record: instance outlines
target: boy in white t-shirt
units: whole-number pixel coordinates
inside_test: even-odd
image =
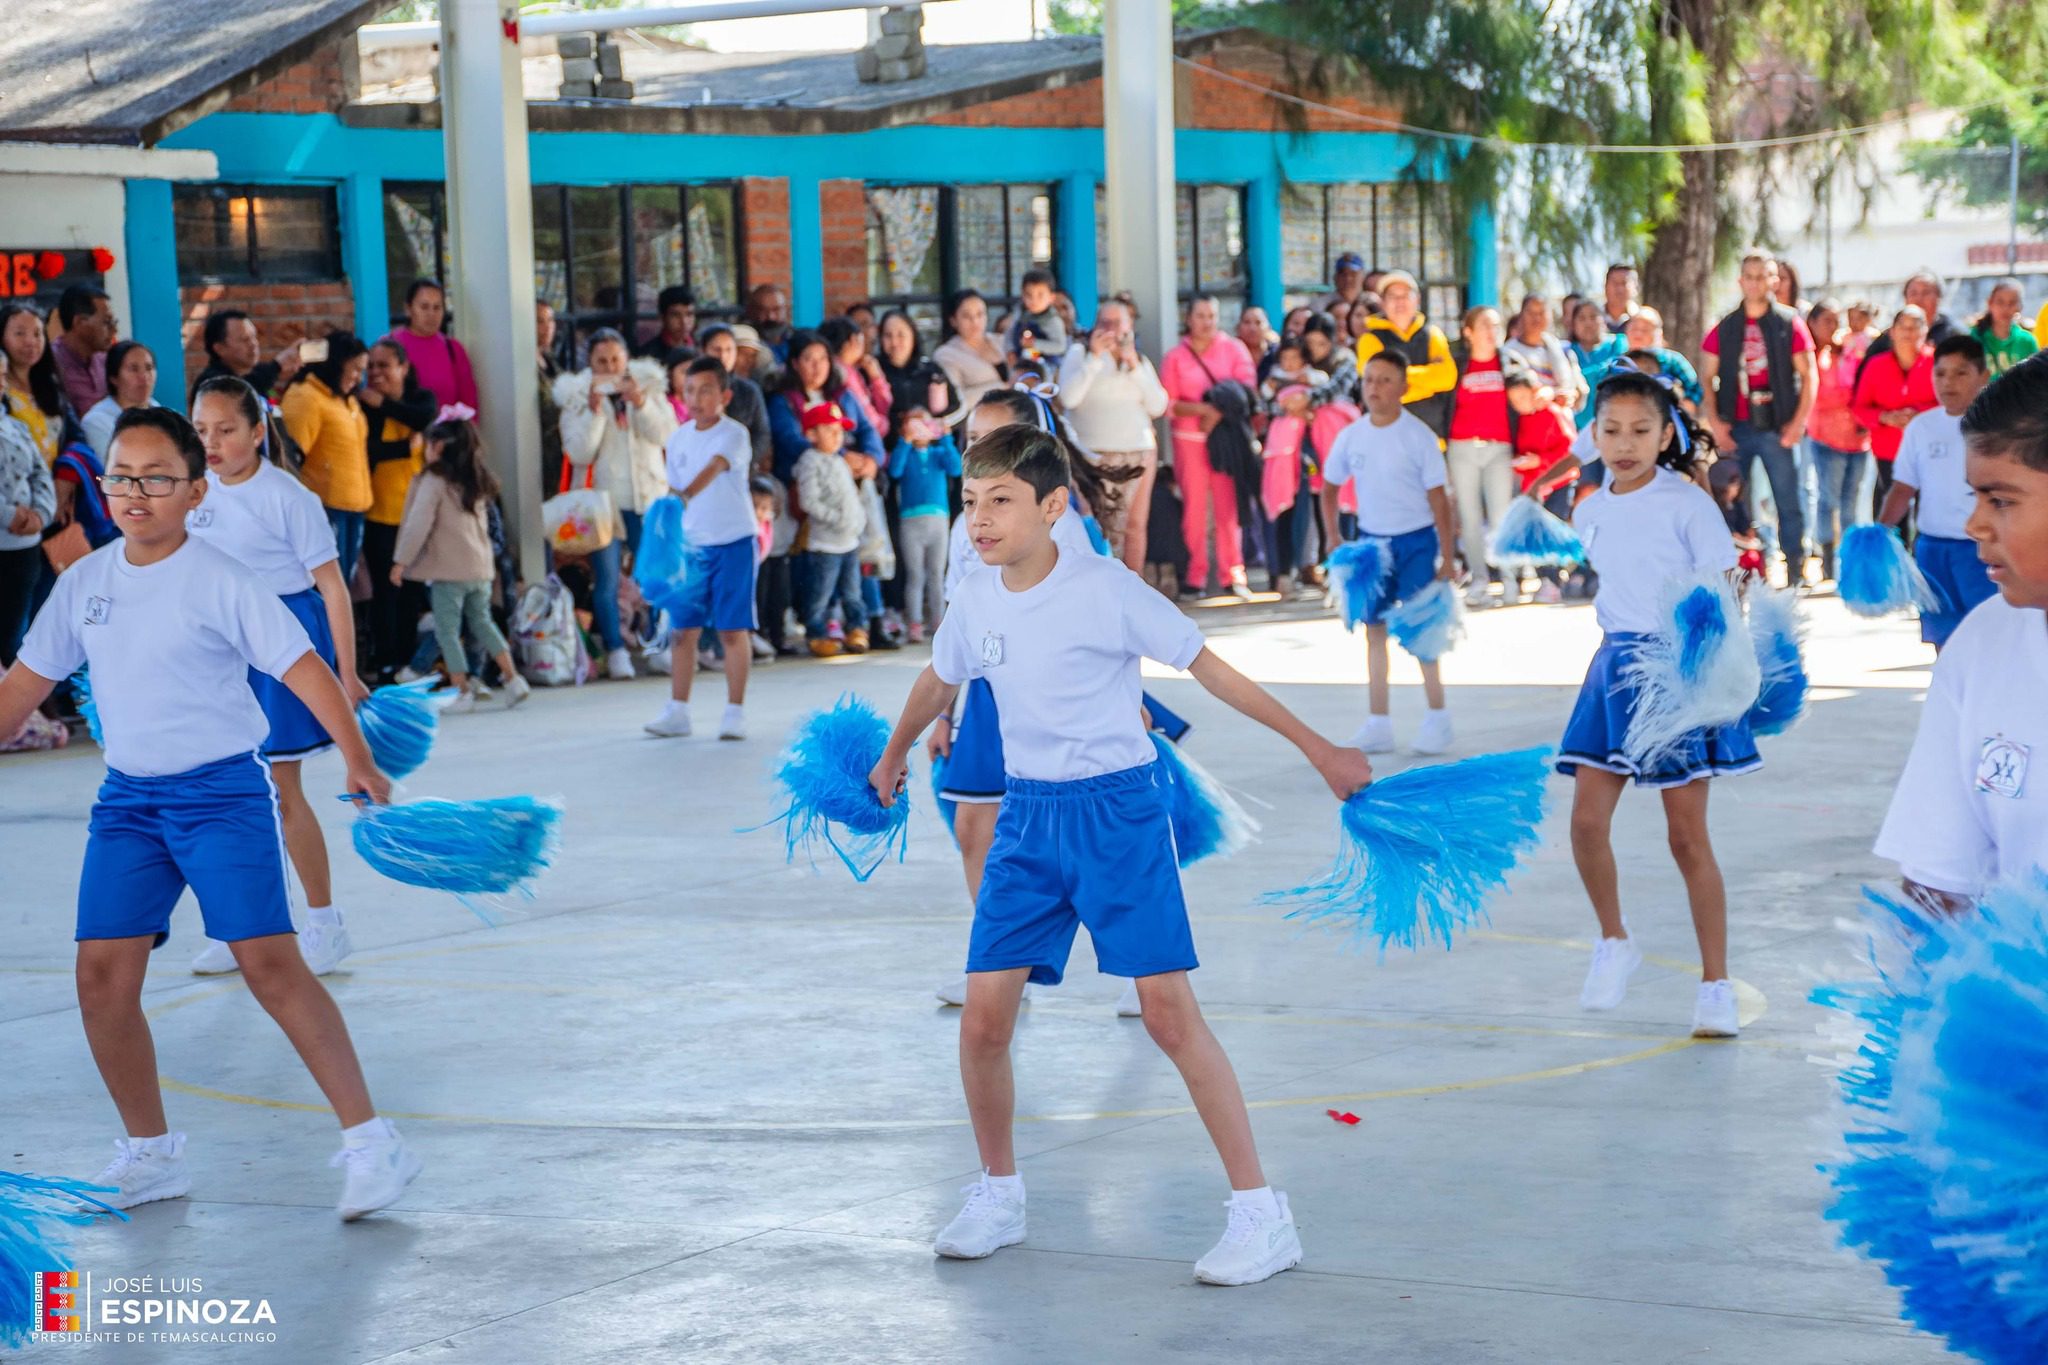
[[[1964,527],[1996,591],[1959,625],[1935,665],[1916,738],[1874,851],[1898,863],[1909,890],[1925,903],[1959,912],[2000,882],[2048,872],[2048,690],[2048,415],[2048,354],[2023,361],[1985,389],[1961,418],[1968,480],[1975,501]]]
[[[1140,661],[1147,656],[1188,672],[1212,694],[1295,743],[1341,799],[1371,780],[1365,757],[1316,735],[1267,693],[1207,650],[1197,626],[1114,559],[1061,548],[1051,534],[1068,502],[1066,455],[1052,434],[1021,424],[998,429],[972,446],[964,462],[968,534],[989,571],[964,578],[933,641],[933,661],[919,676],[870,780],[885,806],[904,788],[909,750],[969,679],[985,679],[996,696],[1007,784],[979,889],[967,963],[969,985],[961,1030],[961,1071],[984,1173],[934,1247],[939,1256],[977,1259],[1025,1238],[1024,1192],[1012,1144],[1014,1096],[1008,1049],[1024,984],[1060,982],[1077,927],[1088,925],[1102,972],[1136,979],[1146,1028],[1180,1069],[1232,1183],[1231,1215],[1223,1240],[1195,1266],[1197,1279],[1216,1284],[1251,1284],[1298,1264],[1302,1252],[1285,1198],[1266,1185],[1242,1096],[1227,1057],[1205,1024],[1186,975],[1196,962],[1175,855],[1168,804],[1141,715]]]
[[[688,602],[673,620],[671,699],[646,731],[666,738],[691,734],[689,706],[700,632],[707,628],[717,631],[724,653],[728,697],[718,733],[721,741],[746,738],[744,704],[751,659],[751,637],[756,625],[756,545],[759,532],[750,484],[751,439],[746,427],[724,414],[731,390],[731,376],[714,356],[693,360],[684,376],[684,400],[693,420],[670,436],[666,445],[667,480],[672,490],[685,501],[684,532],[698,562]]]
[[[151,1033],[139,1001],[150,952],[167,938],[170,915],[187,886],[195,892],[209,937],[229,943],[254,996],[287,1034],[343,1126],[345,1187],[338,1212],[347,1221],[392,1204],[422,1167],[388,1121],[375,1115],[342,1014],[303,959],[291,920],[276,790],[261,752],[270,725],[247,680],[252,667],[280,681],[303,701],[344,758],[346,791],[383,803],[390,782],[377,770],[338,680],[286,605],[236,560],[187,534],[186,517],[207,495],[206,452],[189,422],[166,408],[130,409],[117,420],[103,488],[124,536],[81,560],[62,576],[0,684],[0,734],[13,733],[61,681],[89,663],[109,771],[93,807],[78,899],[76,975],[81,1013],[94,1058],[126,1129],[116,1158],[93,1183],[112,1188],[104,1202],[123,1208],[189,1193],[183,1134],[168,1131]]]
[[[1338,434],[1324,463],[1321,503],[1326,541],[1337,545],[1338,502],[1344,482],[1353,482],[1360,535],[1386,540],[1393,568],[1366,611],[1369,716],[1349,743],[1369,754],[1395,749],[1390,707],[1387,615],[1436,580],[1451,581],[1456,571],[1445,460],[1434,431],[1402,406],[1409,364],[1401,353],[1383,348],[1368,360],[1361,380],[1367,413]],[[1433,755],[1448,751],[1453,737],[1438,661],[1420,661],[1428,710],[1412,746],[1416,754]]]
[[[1984,345],[1970,334],[1943,339],[1934,352],[1933,385],[1940,407],[1918,414],[1905,428],[1893,467],[1893,482],[1879,515],[1880,524],[1897,527],[1918,499],[1915,561],[1944,604],[1939,610],[1921,613],[1921,637],[1940,651],[1968,613],[1996,592],[1964,527],[1976,503],[1966,474],[1962,418],[1990,379]]]

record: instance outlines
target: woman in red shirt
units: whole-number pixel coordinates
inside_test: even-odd
[[[1903,436],[1903,430],[1915,416],[1938,405],[1932,386],[1932,348],[1926,344],[1928,322],[1921,308],[1907,304],[1896,313],[1887,337],[1889,345],[1869,352],[1856,373],[1850,409],[1856,421],[1869,431],[1871,451],[1877,460],[1873,518],[1892,484],[1893,463]]]
[[[1856,362],[1843,354],[1840,307],[1832,298],[1816,304],[1808,314],[1808,326],[1815,345],[1814,382],[1816,396],[1806,427],[1808,457],[1817,477],[1816,515],[1810,531],[1822,554],[1822,580],[1834,580],[1840,532],[1857,521],[1853,500],[1870,460],[1870,435],[1851,409]]]
[[[1460,527],[1460,544],[1470,578],[1465,596],[1469,608],[1492,606],[1486,552],[1488,524],[1497,522],[1517,493],[1517,481],[1513,463],[1513,438],[1501,348],[1504,337],[1503,321],[1496,309],[1482,305],[1469,310],[1463,320],[1460,345],[1453,355],[1458,373],[1448,431],[1447,470]]]

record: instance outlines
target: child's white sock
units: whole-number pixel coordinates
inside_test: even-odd
[[[353,1127],[343,1129],[341,1134],[346,1147],[359,1147],[396,1138],[395,1130],[387,1119],[379,1116]]]
[[[130,1140],[140,1150],[153,1155],[175,1156],[183,1135],[172,1132],[167,1132],[152,1137],[136,1137],[130,1134]]]
[[[341,924],[341,915],[338,909],[331,905],[308,906],[306,910],[306,920],[308,925],[337,926]]]
[[[1427,714],[1431,716],[1448,716],[1448,706],[1441,707],[1427,708]]]
[[[999,1177],[985,1173],[985,1179],[991,1189],[1009,1199],[1021,1201],[1024,1197],[1024,1184],[1020,1173]]]
[[[1277,1200],[1270,1186],[1262,1186],[1255,1189],[1232,1191],[1231,1203],[1249,1207],[1267,1218],[1278,1220],[1281,1215]]]

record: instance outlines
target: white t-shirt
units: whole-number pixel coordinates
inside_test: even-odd
[[[1904,429],[1893,467],[1894,478],[1918,490],[1917,526],[1921,533],[1951,539],[1966,539],[1965,524],[1975,508],[1975,496],[1967,481],[1961,419],[1937,408],[1920,413]]]
[[[2048,612],[2012,606],[1996,594],[1975,608],[1951,637],[1937,661],[1913,746],[1876,845],[1876,854],[1898,863],[1905,877],[1939,890],[1976,897],[2000,881],[2048,868],[2048,709],[2041,701],[2048,688]]]
[[[1627,494],[1614,494],[1611,483],[1577,504],[1571,521],[1600,580],[1595,602],[1597,621],[1604,631],[1652,633],[1667,627],[1662,599],[1668,583],[1733,569],[1739,560],[1728,525],[1713,498],[1684,476],[1660,466],[1647,484]]]
[[[728,467],[686,504],[683,530],[694,547],[720,546],[758,534],[748,479],[752,454],[751,437],[746,427],[725,414],[710,429],[700,429],[694,421],[687,422],[668,438],[665,449],[667,482],[679,494],[697,478],[715,457],[723,456]]]
[[[1444,487],[1447,481],[1445,461],[1433,430],[1405,409],[1393,423],[1378,427],[1368,414],[1348,426],[1337,436],[1324,463],[1323,475],[1327,483],[1353,482],[1360,529],[1364,534],[1383,537],[1406,534],[1435,524],[1428,491]]]
[[[1000,572],[973,573],[962,581],[933,640],[932,669],[949,686],[986,677],[997,702],[1007,774],[1028,780],[1067,781],[1120,771],[1153,762],[1156,753],[1142,725],[1140,659],[1150,657],[1179,670],[1189,667],[1205,646],[1201,630],[1170,601],[1114,559],[1061,546],[1057,564],[1043,581],[1020,593],[1006,588]]]
[[[187,531],[248,568],[276,596],[286,596],[313,587],[312,570],[339,559],[333,528],[317,495],[284,470],[263,460],[250,477],[233,486],[211,478],[202,504],[187,515]]]
[[[89,663],[92,694],[100,719],[107,765],[120,773],[142,777],[168,776],[259,749],[271,728],[247,682],[250,667],[279,678],[313,649],[306,632],[272,590],[237,561],[205,542],[192,537],[163,561],[140,567],[128,563],[121,539],[91,553],[63,573],[20,648],[19,662],[44,678],[62,680]]]
[[[950,603],[964,578],[988,567],[973,547],[967,534],[965,512],[954,518],[949,537],[947,571],[943,590],[944,600]],[[1063,554],[1096,555],[1081,515],[1071,505],[1053,524],[1052,538]]]

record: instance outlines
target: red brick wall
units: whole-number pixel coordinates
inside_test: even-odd
[[[312,57],[290,67],[226,104],[226,110],[238,112],[319,113],[337,111],[350,101],[353,82],[346,65],[352,58],[356,36],[351,33],[341,42],[326,47]]]
[[[744,267],[743,290],[764,283],[773,283],[788,291],[792,277],[788,182],[786,178],[745,178],[740,185]]]
[[[337,328],[353,330],[355,323],[351,286],[346,280],[308,284],[188,285],[180,289],[185,369],[187,386],[207,364],[202,331],[207,317],[215,309],[237,308],[249,314],[258,331],[265,360],[287,345],[308,336],[319,336]]]
[[[826,316],[837,315],[849,304],[867,297],[866,216],[864,184],[858,180],[828,180],[820,183],[820,217]]]
[[[1260,131],[1289,126],[1287,105],[1261,92],[1191,67],[1180,67],[1176,73],[1177,125],[1187,128]],[[1097,79],[1058,89],[1033,92],[934,117],[931,123],[950,126],[1091,128],[1102,126],[1102,83]],[[1198,67],[1214,68],[1266,88],[1285,90],[1292,88],[1283,57],[1260,47],[1233,48],[1226,58],[1211,55],[1196,59]],[[1353,93],[1297,92],[1319,103],[1387,120],[1398,117],[1392,107],[1365,97],[1372,93],[1362,88]],[[1331,113],[1302,110],[1303,126],[1310,131],[1372,131],[1372,125]]]
[[[936,116],[929,120],[932,124],[977,127],[1048,127],[1071,128],[1100,127],[1102,123],[1102,89],[1100,79],[1093,79],[1063,88],[1031,92]]]

